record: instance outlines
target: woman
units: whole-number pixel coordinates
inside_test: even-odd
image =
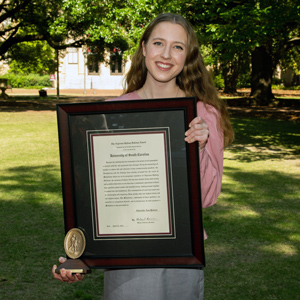
[[[200,161],[202,204],[204,208],[215,204],[220,193],[223,168],[223,155],[224,147],[233,141],[233,132],[225,105],[219,98],[203,62],[200,52],[195,32],[189,23],[182,16],[168,13],[159,15],[149,24],[140,40],[139,46],[133,58],[131,67],[126,77],[126,87],[125,94],[114,100],[132,100],[156,98],[172,98],[193,96],[197,98],[197,116],[189,125],[189,129],[185,134],[185,141],[189,143],[198,142],[200,151]],[[204,279],[203,270],[189,269],[157,268],[153,269],[129,269],[105,271],[104,290],[106,300],[130,299],[183,300],[203,299],[204,287]],[[83,279],[81,275],[71,275],[63,269],[60,275],[53,273],[54,277],[62,281],[71,282]],[[61,257],[60,262],[65,261]]]

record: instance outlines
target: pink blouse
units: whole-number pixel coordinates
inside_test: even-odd
[[[223,135],[217,128],[219,113],[212,105],[205,105],[202,101],[197,101],[197,115],[204,119],[209,128],[209,138],[204,148],[200,152],[200,167],[201,185],[202,205],[204,209],[215,204],[218,196],[220,195],[223,170],[223,156],[224,146]],[[134,92],[123,95],[113,100],[140,100],[141,98],[135,90]]]

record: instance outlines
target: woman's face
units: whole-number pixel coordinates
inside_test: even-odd
[[[187,35],[185,29],[180,25],[167,22],[160,22],[153,30],[146,45],[143,41],[143,54],[145,57],[145,63],[148,71],[147,78],[158,82],[165,83],[175,80],[177,75],[181,72],[185,64],[187,49]]]

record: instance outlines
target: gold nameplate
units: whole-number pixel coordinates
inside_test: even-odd
[[[73,274],[80,273],[78,274],[84,273],[84,270],[82,269],[68,269],[69,272],[70,270],[72,274]],[[60,271],[61,273],[61,270]]]

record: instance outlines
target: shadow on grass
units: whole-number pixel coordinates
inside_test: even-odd
[[[0,218],[1,234],[0,238],[1,242],[1,268],[6,271],[0,273],[0,299],[14,299],[21,295],[26,299],[32,293],[32,299],[37,299],[37,294],[43,295],[44,283],[49,282],[49,273],[51,261],[56,262],[58,256],[63,254],[63,238],[64,232],[60,178],[57,167],[53,165],[44,165],[46,166],[20,167],[16,167],[5,170],[0,175]],[[40,274],[35,277],[32,274]]]
[[[17,299],[21,296],[23,300],[56,299],[102,299],[103,289],[103,274],[98,270],[94,271],[90,278],[74,285],[63,284],[53,278],[51,273],[52,265],[58,263],[58,257],[65,256],[64,249],[64,230],[63,207],[61,188],[60,171],[58,165],[46,165],[42,166],[24,166],[9,168],[0,173],[0,226],[1,230],[0,239],[0,260],[1,264],[0,281],[0,299]]]
[[[287,121],[270,120],[262,119],[239,119],[237,118],[232,120],[233,127],[235,132],[235,141],[228,149],[228,151],[233,153],[236,155],[232,159],[244,162],[248,162],[272,159],[287,159],[289,158],[294,159],[296,155],[300,155],[300,123],[296,123]]]
[[[299,215],[300,206],[299,197],[299,188],[300,176],[274,171],[250,172],[235,168],[226,168],[224,175],[232,179],[222,186],[222,194],[216,206],[204,211],[204,221],[209,237],[206,249],[207,256],[206,287],[208,299],[298,299],[298,291],[300,274],[299,267],[300,238]],[[216,289],[214,282],[222,278],[223,289]]]
[[[300,100],[298,97],[297,99],[288,97],[281,98],[277,98],[268,106],[259,106],[254,99],[255,98],[243,97],[227,98],[225,100],[228,106],[229,113],[234,117],[245,118],[253,117],[255,118],[284,120],[300,122]]]
[[[1,235],[1,240],[7,251],[13,255],[28,248],[33,249],[38,251],[42,250],[53,249],[52,247],[48,247],[55,235],[59,232],[63,235],[63,221],[61,187],[58,166],[48,165],[44,166],[28,167],[16,167],[5,170],[0,177],[0,203],[1,227],[3,231]],[[16,248],[11,247],[14,240]]]
[[[204,222],[209,238],[206,243],[207,267],[205,271],[206,281],[206,297],[211,300],[228,299],[232,300],[249,299],[297,299],[300,274],[299,268],[300,236],[299,214],[300,208],[299,196],[300,192],[300,173],[289,174],[288,167],[282,170],[276,169],[268,170],[267,166],[273,168],[273,164],[282,160],[287,162],[299,159],[300,147],[300,124],[292,122],[258,119],[235,118],[232,121],[236,136],[234,144],[227,149],[228,165],[224,169],[224,177],[229,178],[222,184],[222,193],[215,206],[204,211]],[[257,162],[262,162],[261,171]],[[234,161],[240,165],[235,168]]]
[[[9,168],[3,172],[0,176],[0,189],[2,190],[3,194],[8,196],[13,195],[18,195],[22,196],[18,199],[13,199],[17,201],[34,202],[43,202],[45,195],[53,195],[57,197],[61,197],[61,192],[60,171],[56,165],[45,165],[43,166],[22,166]]]
[[[115,98],[111,96],[102,96],[80,97],[61,97],[58,99],[54,96],[50,96],[46,98],[37,97],[29,96],[15,96],[14,98],[10,98],[6,100],[0,100],[0,111],[11,112],[25,112],[29,110],[37,111],[52,110],[52,111],[56,110],[56,104],[69,103],[89,102],[102,101],[108,98]]]
[[[272,171],[252,172],[228,167],[223,174],[231,178],[231,183],[227,183],[223,184],[222,189],[223,193],[227,195],[227,199],[222,198],[221,203],[225,200],[225,206],[218,212],[219,216],[227,217],[226,215],[240,225],[233,227],[236,232],[242,234],[244,230],[248,237],[260,240],[269,239],[273,242],[289,241],[296,248],[298,253],[300,249],[299,241],[294,241],[288,237],[297,231],[299,224],[299,218],[296,212],[300,210],[300,202],[296,200],[300,190],[299,185],[300,179],[300,175],[287,174],[286,172]],[[251,226],[250,232],[246,228],[248,221]],[[248,211],[243,214],[243,208]],[[234,181],[234,187],[231,185]]]

